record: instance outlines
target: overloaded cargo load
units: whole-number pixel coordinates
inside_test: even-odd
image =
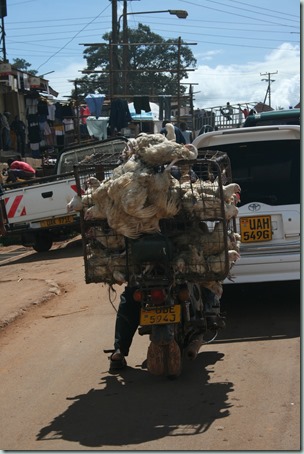
[[[142,134],[135,139],[130,139],[121,157],[120,163],[107,161],[100,157],[75,167],[75,176],[78,194],[69,204],[68,209],[81,211],[81,230],[82,234],[86,283],[128,284],[134,286],[139,282],[151,285],[154,279],[170,282],[200,282],[212,286],[228,277],[232,265],[239,257],[239,237],[235,230],[235,218],[238,213],[237,203],[240,187],[232,182],[230,162],[227,155],[219,151],[205,152],[198,160],[196,148],[192,145],[181,145],[168,140],[160,134]]]

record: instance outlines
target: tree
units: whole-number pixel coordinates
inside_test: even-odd
[[[171,70],[178,70],[178,51],[177,40],[166,40],[159,35],[152,32],[149,27],[140,23],[137,29],[128,29],[128,43],[142,43],[142,45],[134,45],[128,46],[128,69],[127,78],[128,94],[157,95],[164,94],[177,96],[178,76],[176,72]],[[87,61],[87,69],[92,71],[97,70],[104,72],[90,74],[78,79],[78,93],[80,97],[93,92],[109,94],[110,90],[110,64],[111,58],[117,57],[117,66],[122,69],[122,63],[123,53],[122,46],[117,46],[117,56],[113,51],[111,56],[109,43],[111,37],[111,33],[107,33],[101,38],[106,42],[102,45],[90,46],[84,51],[84,57]],[[189,69],[195,67],[196,61],[190,48],[181,41],[180,52],[180,67]],[[114,94],[124,94],[123,75],[121,71],[118,78]],[[180,79],[188,79],[188,72],[183,68],[180,72]],[[180,86],[180,94],[182,95],[186,89],[184,86]],[[119,42],[122,42],[122,33],[119,37]],[[159,71],[169,69],[165,72]]]
[[[24,59],[17,58],[13,59],[13,66],[21,71],[24,71],[29,73],[33,75],[37,75],[38,71],[36,70],[30,70],[31,64],[26,61],[25,59]]]

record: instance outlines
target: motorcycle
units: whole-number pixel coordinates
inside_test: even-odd
[[[181,374],[183,359],[195,360],[202,345],[212,342],[217,337],[219,329],[224,328],[225,324],[224,318],[220,313],[221,282],[228,276],[232,265],[238,257],[238,249],[235,225],[235,219],[237,212],[231,181],[230,161],[226,153],[217,152],[207,152],[194,162],[179,163],[178,168],[179,175],[178,180],[172,182],[171,190],[179,204],[177,214],[169,218],[160,218],[159,223],[159,233],[141,233],[138,238],[124,237],[112,229],[105,220],[87,220],[82,216],[82,234],[84,245],[85,273],[86,282],[105,282],[110,285],[126,283],[134,289],[133,299],[140,304],[140,322],[138,330],[140,335],[149,335],[150,343],[147,353],[147,368],[150,373],[175,378]],[[80,194],[81,184],[76,171],[75,178]]]
[[[197,283],[186,280],[184,275],[179,279],[171,263],[174,258],[174,243],[170,237],[164,234],[149,235],[142,236],[139,240],[128,240],[128,285],[134,288],[133,299],[140,303],[140,325],[137,332],[141,335],[149,335],[150,343],[147,353],[147,370],[154,375],[164,375],[171,379],[179,376],[182,370],[183,357],[193,361],[197,356],[202,345],[212,342],[217,336],[219,330],[225,326],[224,317],[221,316],[219,298],[215,293],[208,289],[207,284],[197,277]],[[218,289],[222,285],[218,283]]]

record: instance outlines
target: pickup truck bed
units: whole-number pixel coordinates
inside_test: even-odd
[[[73,166],[84,160],[89,161],[91,157],[97,154],[105,155],[110,162],[117,161],[126,143],[126,138],[116,138],[84,146],[75,147],[71,150],[67,150],[59,157],[57,168],[57,174],[45,177],[37,178],[24,182],[20,182],[7,185],[3,185],[4,193],[0,198],[0,231],[3,236],[18,237],[24,246],[32,246],[39,253],[50,249],[54,240],[63,238],[74,232],[80,232],[79,213],[73,212],[67,214],[67,204],[77,193]]]

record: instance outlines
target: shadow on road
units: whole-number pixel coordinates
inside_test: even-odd
[[[176,381],[171,381],[163,377],[156,377],[141,369],[128,368],[117,375],[107,375],[102,382],[104,389],[92,389],[86,394],[66,398],[73,401],[64,413],[58,416],[46,427],[42,428],[36,439],[43,440],[62,439],[67,441],[76,442],[83,446],[89,447],[116,446],[126,446],[132,444],[139,444],[169,436],[192,435],[206,431],[214,421],[227,417],[229,413],[228,394],[233,391],[233,384],[229,382],[209,382],[212,371],[206,369],[221,360],[225,356],[217,351],[200,353],[195,362],[187,362],[182,375]]]
[[[4,262],[3,265],[0,261],[0,266],[8,266],[13,264],[17,264],[38,262],[46,260],[56,260],[66,258],[78,257],[83,256],[82,243],[81,239],[77,239],[69,242],[56,249],[52,249],[46,252],[42,253],[38,253],[34,251],[29,255],[24,256],[19,258],[19,260],[17,255],[14,259],[13,257],[9,262]]]
[[[228,285],[224,287],[224,291],[221,303],[221,308],[226,316],[226,329],[220,332],[217,342],[236,342],[266,340],[274,340],[282,338],[291,338],[300,336],[300,323],[301,319],[300,306],[300,284],[297,280],[288,282],[266,283],[239,285]]]

